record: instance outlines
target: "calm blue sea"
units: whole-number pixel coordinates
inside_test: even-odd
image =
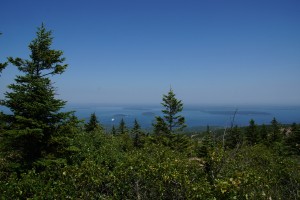
[[[257,124],[269,124],[271,120],[275,117],[280,123],[285,124],[296,122],[296,123],[300,123],[300,106],[226,106],[192,106],[186,105],[181,115],[186,118],[186,123],[188,127],[211,126],[220,126],[222,127],[229,126],[236,110],[237,111],[235,117],[234,124],[241,126],[247,125],[251,119],[254,119]],[[123,118],[128,126],[131,127],[136,118],[143,128],[150,128],[155,119],[155,116],[161,115],[162,107],[149,105],[128,106],[88,105],[69,105],[64,109],[68,110],[72,110],[76,111],[76,116],[82,119],[88,120],[91,114],[95,112],[101,124],[107,126],[118,125],[121,119]]]

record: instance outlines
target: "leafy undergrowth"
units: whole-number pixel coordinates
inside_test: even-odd
[[[83,132],[75,137],[72,144],[81,150],[72,155],[68,164],[53,164],[40,171],[33,169],[21,173],[9,172],[6,161],[1,159],[1,169],[2,167],[0,186],[1,199],[299,199],[300,177],[299,161],[297,158],[280,156],[270,148],[261,144],[253,146],[245,146],[238,149],[226,150],[218,146],[209,149],[207,156],[201,158],[196,155],[196,144],[191,142],[192,147],[186,148],[186,151],[180,151],[155,141],[150,137],[145,139],[143,147],[135,148],[132,142],[128,141],[126,137],[107,135],[97,132],[88,134]]]

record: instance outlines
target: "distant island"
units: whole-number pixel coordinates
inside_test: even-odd
[[[128,117],[130,115],[122,114],[116,114],[112,116],[115,118],[119,118]]]
[[[155,116],[155,113],[153,112],[143,112],[142,115],[145,116]]]
[[[253,111],[237,111],[236,114],[239,115],[271,115],[271,114],[267,112]],[[202,112],[210,114],[219,115],[232,115],[236,112],[234,111],[202,111]]]

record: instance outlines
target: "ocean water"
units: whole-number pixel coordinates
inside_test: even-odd
[[[185,117],[188,127],[213,126],[225,127],[230,125],[234,118],[234,124],[240,126],[244,126],[248,125],[250,120],[254,119],[257,124],[270,124],[271,120],[275,117],[280,123],[285,124],[296,122],[296,123],[300,123],[300,106],[204,106],[186,105],[180,114]],[[101,124],[108,126],[118,126],[119,122],[123,118],[129,128],[132,126],[135,119],[137,119],[142,128],[151,128],[152,124],[155,120],[155,116],[159,116],[162,115],[161,110],[164,109],[160,106],[146,105],[91,105],[67,105],[65,110],[71,110],[76,111],[76,115],[81,119],[89,120],[91,113],[95,113]]]

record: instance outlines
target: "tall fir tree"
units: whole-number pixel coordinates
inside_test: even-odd
[[[51,49],[52,40],[53,40],[51,31],[47,31],[43,24],[37,29],[36,38],[28,45],[31,52],[30,59],[13,58],[9,56],[8,60],[11,64],[15,65],[23,75],[18,75],[15,80],[15,83],[8,86],[10,91],[5,93],[5,99],[1,101],[1,105],[7,107],[11,110],[12,114],[6,116],[6,122],[9,126],[9,130],[5,132],[5,138],[10,145],[11,149],[15,151],[16,157],[21,163],[30,165],[39,158],[40,158],[50,149],[52,149],[50,140],[58,128],[70,115],[70,113],[59,112],[64,106],[66,102],[56,98],[56,93],[52,83],[49,77],[55,75],[63,73],[68,66],[64,64],[65,58],[62,57],[63,51]]]
[[[133,134],[134,132],[138,132],[141,131],[141,127],[136,118],[134,121],[134,125],[132,129]]]
[[[259,131],[259,138],[260,142],[264,143],[265,144],[269,143],[268,142],[268,132],[267,128],[265,124],[262,124]]]
[[[174,133],[174,132],[183,130],[186,127],[185,122],[185,118],[182,116],[177,114],[183,111],[183,104],[181,100],[176,99],[175,95],[172,89],[171,88],[167,95],[163,95],[163,102],[160,104],[164,107],[163,111],[162,109],[163,117],[156,117],[156,122],[154,125],[154,132],[161,132]]]
[[[207,127],[206,132],[205,132],[200,144],[197,149],[197,156],[202,157],[207,157],[209,153],[209,152],[214,146],[214,140],[211,130],[210,132],[210,128],[207,124]]]
[[[94,131],[101,130],[103,129],[99,122],[95,113],[92,113],[90,117],[89,121],[86,125],[85,123],[85,128],[86,132],[92,132]]]
[[[254,120],[252,118],[249,123],[249,125],[246,129],[245,133],[246,141],[249,145],[254,145],[258,142],[258,138],[257,125],[256,125]]]
[[[168,128],[168,126],[165,121],[162,117],[158,116],[157,118],[156,116],[156,123],[153,124],[153,129],[154,135],[159,136],[165,136],[170,134],[170,132]]]
[[[133,136],[133,145],[138,148],[142,147],[144,143],[144,138],[142,138],[146,135],[142,132],[141,127],[136,119],[135,118],[134,125],[131,131]]]
[[[128,132],[124,119],[122,118],[119,125],[118,130],[118,134],[123,134],[128,133]]]
[[[270,141],[271,143],[280,141],[281,137],[280,132],[280,126],[277,120],[275,119],[277,118],[273,118],[271,122],[270,133]]]

